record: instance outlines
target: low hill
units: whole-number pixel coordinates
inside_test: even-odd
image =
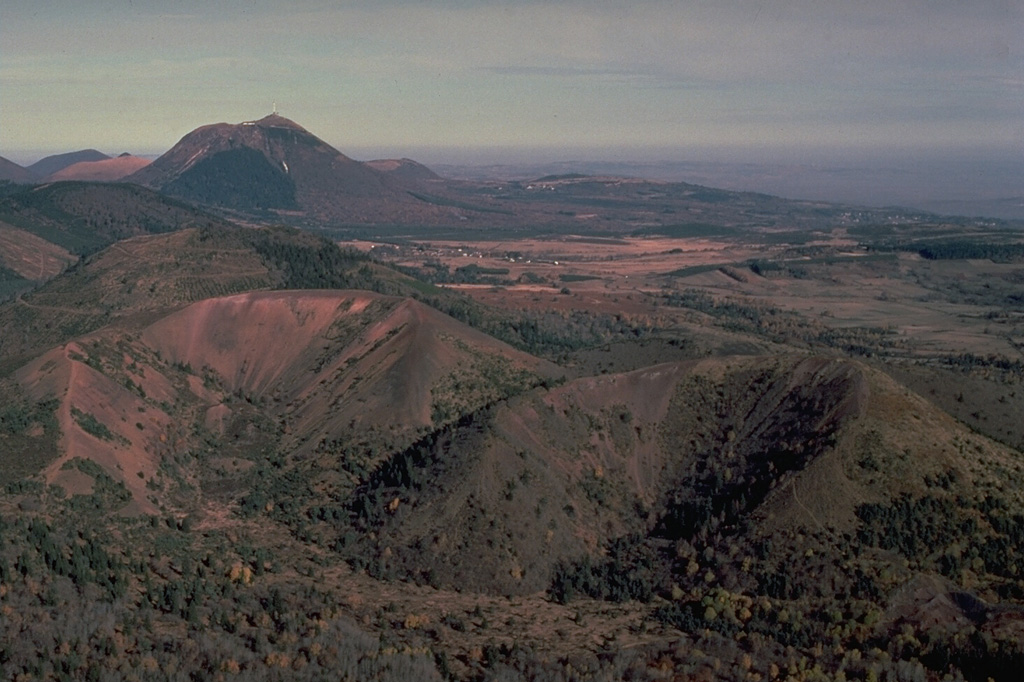
[[[985,467],[1010,461],[1004,448],[978,437],[879,373],[848,361],[808,358],[731,358],[658,366],[626,374],[583,379],[550,391],[515,400],[400,454],[356,495],[360,526],[373,543],[358,546],[351,557],[376,556],[386,576],[422,578],[428,571],[437,584],[524,594],[549,585],[558,560],[599,557],[623,537],[656,556],[667,543],[698,547],[730,542],[751,542],[796,528],[849,534],[858,524],[858,509],[865,504],[887,505],[907,494],[916,498],[931,493],[935,482],[951,475],[963,492],[978,500],[1000,484]],[[955,443],[977,444],[977,455],[965,459]],[[382,513],[390,502],[398,511]]]
[[[0,275],[0,301],[32,289],[58,274],[84,254],[92,253],[118,240],[135,235],[167,232],[191,226],[223,224],[220,220],[182,203],[136,186],[73,182],[62,182],[17,189],[0,198]]]
[[[390,159],[373,160],[365,162],[366,165],[380,172],[388,174],[407,182],[414,183],[424,181],[438,181],[442,178],[426,166],[408,158]]]
[[[36,177],[32,172],[13,162],[0,156],[0,181],[8,181],[18,183],[31,183],[35,181]]]
[[[514,624],[527,646],[541,646],[553,622],[636,638],[637,645],[669,647],[643,657],[691,666],[705,656],[673,642],[698,642],[730,670],[811,656],[823,666],[867,670],[893,642],[930,670],[978,670],[1002,680],[1024,625],[1024,613],[1000,602],[1022,588],[1015,567],[1024,556],[1024,529],[1019,512],[1024,474],[1020,454],[973,433],[884,375],[849,360],[801,355],[709,358],[557,383],[557,371],[411,301],[358,291],[247,293],[206,300],[142,325],[101,329],[42,355],[13,374],[31,435],[21,434],[47,487],[42,499],[93,514],[171,514],[202,530],[198,537],[291,538],[293,557],[257,551],[259,569],[280,571],[308,555],[312,566],[330,566],[342,558],[354,572],[302,570],[359,597],[346,602],[357,612],[372,613],[376,603],[414,600],[389,632],[410,644],[428,636],[439,651],[464,650],[492,631],[480,618],[480,604],[497,604],[487,615]],[[465,678],[478,660],[463,653],[459,665]],[[525,665],[509,653],[506,665]]]
[[[145,234],[168,232],[189,227],[224,224],[222,220],[213,217],[191,206],[137,186],[122,184],[71,182],[59,182],[34,187],[0,199],[0,223],[31,233],[78,255],[94,252],[120,239]]]
[[[142,338],[167,359],[189,365],[203,364],[223,379],[225,389],[261,400],[271,398],[288,406],[290,428],[306,434],[311,426],[331,419],[355,426],[374,424],[384,414],[390,430],[412,432],[444,424],[481,403],[491,402],[505,395],[483,384],[473,388],[474,352],[492,357],[479,372],[514,383],[519,379],[512,367],[548,368],[545,374],[555,371],[544,362],[517,351],[416,301],[384,298],[368,292],[357,296],[349,292],[314,292],[301,294],[263,293],[202,301],[149,327]],[[440,387],[436,382],[461,367],[468,375],[458,387]],[[361,398],[341,398],[355,386]],[[309,368],[316,368],[317,382],[309,384]],[[293,451],[305,453],[301,437]],[[267,336],[268,330],[281,340],[280,346]],[[324,337],[333,345],[322,346]]]
[[[203,301],[145,324],[123,322],[64,345],[27,364],[15,374],[30,404],[57,397],[63,437],[61,455],[47,468],[47,480],[74,488],[85,480],[75,458],[96,462],[112,480],[126,486],[135,507],[239,504],[287,526],[312,523],[317,535],[338,541],[343,557],[382,578],[399,578],[488,593],[527,594],[550,588],[559,600],[579,593],[608,598],[613,587],[596,583],[579,571],[598,570],[610,551],[649,557],[642,576],[623,564],[619,579],[640,581],[621,594],[636,598],[666,590],[671,581],[696,587],[690,563],[706,566],[728,587],[747,583],[726,557],[728,546],[754,548],[774,538],[780,549],[808,534],[820,548],[857,533],[867,548],[881,542],[869,534],[881,511],[905,504],[980,504],[990,498],[1015,508],[1024,488],[1005,479],[1022,476],[1016,454],[968,430],[882,374],[851,361],[809,357],[729,357],[660,365],[623,374],[581,379],[551,389],[558,368],[519,352],[415,302],[358,291],[253,292]],[[166,475],[168,459],[206,492],[198,498],[176,495]],[[816,589],[815,576],[800,569],[787,578],[794,594]],[[208,451],[220,458],[209,466],[174,453]],[[999,571],[984,578],[988,585],[1000,585]],[[768,572],[780,553],[758,565]]]
[[[122,240],[79,261],[54,280],[0,307],[0,322],[13,333],[0,335],[0,362],[27,356],[121,320],[164,314],[179,306],[207,298],[253,290],[361,287],[399,296],[427,293],[441,301],[450,295],[371,261],[365,254],[342,249],[324,238],[290,228],[243,228],[224,223],[203,214],[195,214],[207,225]],[[150,192],[130,186],[128,191]],[[105,185],[118,191],[123,186]]]
[[[94,465],[130,493],[130,508],[151,512],[171,499],[152,492],[171,483],[159,480],[185,449],[202,448],[224,438],[218,455],[255,456],[234,442],[256,423],[270,428],[259,436],[279,448],[289,462],[336,458],[335,448],[359,439],[407,445],[420,433],[551,378],[557,371],[546,363],[516,351],[418,303],[364,292],[340,291],[248,293],[202,301],[140,328],[130,324],[98,331],[46,353],[14,373],[30,404],[57,399],[56,415],[63,437],[44,478],[76,494],[89,494],[101,479],[89,474]],[[377,463],[368,455],[359,465],[372,468]],[[201,501],[173,498],[191,508]]]
[[[63,169],[80,162],[92,162],[110,159],[111,157],[94,149],[89,149],[48,156],[32,164],[28,169],[36,178],[44,178],[58,172]]]
[[[152,161],[126,153],[113,158],[94,161],[82,161],[58,170],[45,178],[44,182],[54,182],[71,180],[76,181],[101,182],[115,182],[149,165]]]

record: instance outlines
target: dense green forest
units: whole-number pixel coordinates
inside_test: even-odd
[[[296,209],[295,184],[291,177],[284,171],[272,165],[263,153],[246,146],[223,151],[202,159],[186,172],[178,176],[164,187],[163,191],[173,196],[186,197],[202,204],[221,206],[233,209],[263,211],[271,209]]]

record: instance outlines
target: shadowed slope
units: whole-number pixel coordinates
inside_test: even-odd
[[[424,577],[441,584],[524,594],[547,586],[557,560],[602,553],[615,538],[644,537],[650,550],[670,543],[703,544],[716,537],[740,536],[749,540],[789,528],[848,532],[857,525],[857,511],[864,503],[887,503],[904,494],[924,495],[933,479],[953,475],[969,494],[997,483],[985,470],[1011,463],[1006,449],[973,434],[878,372],[846,360],[794,357],[717,359],[658,366],[625,374],[582,379],[550,391],[521,397],[420,443],[382,467],[356,495],[355,510],[368,537],[352,557],[374,556],[381,575]],[[970,441],[979,456],[965,458],[958,449]]]
[[[17,164],[5,158],[0,157],[0,181],[8,181],[18,183],[30,183],[35,181],[36,177],[32,172]]]
[[[87,149],[78,151],[48,156],[30,165],[27,169],[37,178],[43,178],[58,172],[63,169],[80,162],[90,162],[106,160],[109,156],[94,149]]]
[[[57,182],[29,188],[0,200],[0,220],[20,229],[25,230],[79,255],[95,252],[118,240],[140,235],[169,232],[187,228],[223,225],[222,221],[194,207],[137,186],[122,184],[79,182]]]

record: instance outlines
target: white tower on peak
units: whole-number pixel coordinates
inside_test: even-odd
[[[277,115],[277,108],[276,99],[273,103],[273,109],[272,113],[273,115]]]

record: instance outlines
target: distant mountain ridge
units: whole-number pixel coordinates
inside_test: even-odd
[[[288,212],[319,220],[373,221],[391,219],[409,211],[427,217],[440,209],[419,201],[409,194],[406,179],[399,173],[390,173],[351,159],[289,119],[273,114],[260,119],[237,124],[219,123],[200,127],[186,135],[170,150],[148,166],[130,176],[126,180],[187,200],[245,213]]]
[[[19,183],[27,183],[31,182],[35,179],[32,173],[25,168],[5,158],[0,157],[0,181],[9,181]]]
[[[47,156],[27,167],[28,171],[37,178],[44,178],[80,162],[90,162],[108,160],[110,156],[94,149],[87,149],[78,151]]]

